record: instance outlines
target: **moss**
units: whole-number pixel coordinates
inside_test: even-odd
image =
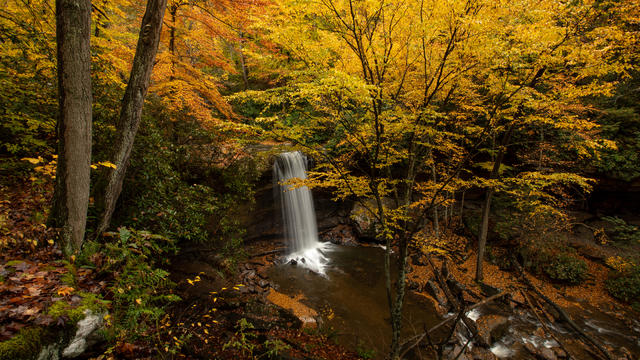
[[[91,310],[92,313],[98,313],[106,311],[106,302],[100,298],[96,294],[90,293],[80,292],[76,294],[82,298],[79,305],[72,305],[63,300],[54,302],[47,311],[47,314],[57,319],[58,318],[64,316],[68,317],[74,324],[84,318],[86,310]]]
[[[33,328],[26,328],[19,331],[15,336],[8,340],[0,343],[0,360],[32,359],[36,357],[45,343],[49,334],[42,328],[37,327]]]
[[[9,266],[14,267],[24,262],[23,260],[11,260],[6,263],[5,266]]]

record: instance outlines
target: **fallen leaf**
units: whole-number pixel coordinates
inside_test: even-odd
[[[67,286],[63,286],[57,290],[57,294],[63,296],[67,296],[74,292],[76,290],[72,287]]]

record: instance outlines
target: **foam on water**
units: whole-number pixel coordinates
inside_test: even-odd
[[[499,342],[496,342],[495,344],[491,346],[490,351],[499,358],[508,358],[512,356],[515,352],[511,349],[505,345]]]
[[[466,316],[470,319],[474,321],[474,322],[477,321],[482,314],[480,310],[477,308],[476,308],[469,311],[466,314]]]

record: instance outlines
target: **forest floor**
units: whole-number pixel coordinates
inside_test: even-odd
[[[167,313],[155,327],[136,340],[121,339],[99,345],[83,355],[83,358],[108,359],[175,358],[198,359],[219,359],[268,358],[277,355],[290,359],[359,359],[357,354],[335,344],[318,327],[305,325],[296,316],[306,313],[309,317],[315,316],[313,311],[298,301],[273,291],[270,295],[256,284],[249,286],[242,283],[240,275],[246,275],[246,267],[261,264],[263,268],[273,261],[275,254],[249,258],[244,262],[233,264],[218,255],[209,260],[207,252],[200,249],[190,254],[188,249],[173,259],[170,266],[171,278],[176,284],[175,292],[183,300],[166,308]],[[52,194],[51,186],[35,187],[30,184],[12,184],[0,186],[0,309],[0,359],[29,358],[38,354],[28,350],[38,351],[40,339],[15,349],[10,348],[25,330],[46,328],[54,333],[66,334],[79,318],[71,319],[92,306],[85,299],[101,298],[110,299],[108,287],[113,279],[88,268],[73,266],[74,259],[66,260],[54,240],[55,232],[44,225],[49,199],[45,194]],[[250,254],[273,250],[269,242],[252,244],[245,250]],[[64,315],[58,316],[50,310],[55,303],[66,303]],[[105,259],[97,258],[91,260],[98,263]]]
[[[152,357],[171,358],[207,358],[230,359],[257,357],[266,358],[277,353],[291,359],[359,359],[358,353],[335,344],[330,335],[315,324],[316,312],[304,304],[304,298],[290,297],[273,290],[266,273],[281,249],[272,241],[258,241],[247,245],[245,260],[234,264],[211,251],[185,248],[180,255],[172,259],[170,267],[171,279],[177,284],[176,293],[184,300],[169,307],[167,315],[158,323],[156,329],[137,341],[119,341],[107,347],[100,347],[86,356],[100,359],[115,358],[131,359]],[[36,326],[64,330],[72,320],[68,316],[56,317],[49,311],[53,303],[64,301],[73,309],[83,309],[92,304],[86,304],[87,295],[105,296],[110,279],[90,269],[73,267],[73,259],[65,261],[54,240],[54,232],[45,225],[45,212],[51,191],[46,185],[16,184],[0,187],[0,328],[0,343],[12,338],[23,329]],[[630,326],[639,315],[628,305],[615,300],[606,292],[604,285],[609,269],[600,261],[580,255],[588,265],[590,277],[580,285],[560,286],[543,277],[524,275],[548,297],[564,308],[579,308],[586,304],[599,308]],[[470,289],[480,289],[474,278],[476,258],[475,252],[466,248],[467,239],[454,234],[446,242],[457,247],[449,268],[454,278]],[[486,260],[485,265],[485,284],[512,292],[514,301],[525,302],[518,289],[523,287],[517,275]],[[434,276],[431,267],[413,261],[409,280],[423,285]],[[436,267],[441,266],[441,260],[434,260]]]

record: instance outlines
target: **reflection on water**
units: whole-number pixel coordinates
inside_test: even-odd
[[[327,255],[330,260],[325,276],[316,274],[305,268],[284,264],[271,267],[269,276],[279,287],[279,291],[288,295],[304,294],[303,302],[320,313],[326,329],[331,328],[337,336],[335,341],[354,350],[376,350],[376,358],[384,358],[390,343],[389,311],[384,282],[383,249],[367,247],[349,247],[329,245]],[[521,360],[534,358],[524,347],[526,343],[538,349],[555,348],[559,345],[545,332],[535,316],[528,311],[520,309],[514,310],[498,303],[491,303],[469,312],[468,316],[475,321],[482,316],[493,314],[508,317],[509,328],[502,337],[491,344],[491,351],[500,358]],[[581,306],[567,309],[573,319],[588,333],[613,349],[624,347],[634,354],[640,353],[640,322],[632,319],[632,329],[621,320],[583,302]],[[420,295],[408,291],[405,304],[403,338],[422,332],[424,328],[438,323],[439,319],[431,301]],[[576,359],[593,359],[592,349],[577,341],[577,335],[560,323],[547,323]],[[462,339],[460,343],[466,343],[466,339]]]
[[[368,247],[348,247],[333,245],[328,248],[329,264],[324,277],[304,268],[285,264],[272,267],[269,275],[273,282],[279,286],[279,291],[288,295],[303,294],[305,298],[304,303],[321,313],[325,328],[332,328],[339,335],[335,341],[353,349],[376,350],[376,357],[383,357],[390,343],[389,310],[385,287],[383,249]],[[424,328],[435,324],[440,321],[432,303],[424,297],[408,292],[405,303],[404,335],[408,336],[422,332]]]

